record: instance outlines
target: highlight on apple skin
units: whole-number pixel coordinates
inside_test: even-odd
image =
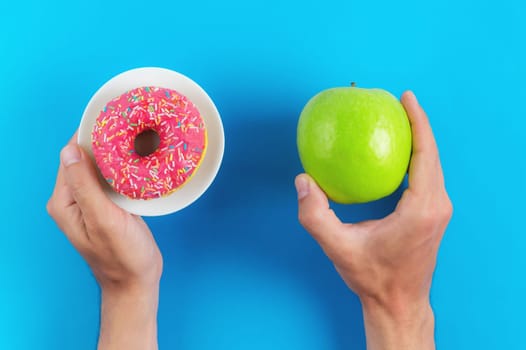
[[[301,162],[305,170],[318,184],[332,201],[345,204],[370,202],[384,197],[392,193],[399,187],[405,176],[410,159],[412,143],[411,128],[406,112],[399,100],[385,90],[353,87],[338,87],[325,90],[312,97],[305,106],[300,116],[297,129],[297,145]]]

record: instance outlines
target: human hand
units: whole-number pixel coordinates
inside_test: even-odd
[[[87,155],[76,143],[76,133],[61,153],[61,159],[54,191],[47,205],[48,212],[73,245],[87,262],[100,286],[102,295],[101,330],[99,338],[99,349],[157,349],[156,328],[156,320],[160,277],[162,272],[162,257],[157,245],[149,229],[142,218],[128,213],[109,200],[99,184],[95,167]]]
[[[446,191],[436,143],[426,115],[412,92],[405,92],[401,100],[410,120],[413,137],[413,151],[409,172],[409,184],[393,213],[382,219],[350,224],[342,223],[330,208],[326,195],[308,175],[302,174],[297,177],[295,182],[298,192],[300,222],[320,245],[348,286],[359,296],[363,307],[368,350],[390,349],[421,350],[434,349],[434,317],[429,301],[429,294],[439,246],[452,213],[452,206]]]

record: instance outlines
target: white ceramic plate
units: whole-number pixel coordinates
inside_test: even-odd
[[[224,149],[224,132],[219,113],[213,102],[204,90],[196,83],[189,78],[179,73],[167,69],[150,67],[130,70],[116,76],[103,85],[92,97],[85,110],[79,127],[78,144],[86,150],[94,161],[91,143],[91,133],[96,119],[103,108],[110,100],[134,88],[146,86],[156,86],[175,90],[184,95],[195,104],[201,114],[207,129],[208,142],[205,156],[195,173],[184,186],[167,196],[155,199],[145,200],[135,200],[122,195],[114,191],[100,175],[100,181],[109,198],[122,208],[133,214],[144,216],[159,216],[175,212],[184,208],[199,198],[208,188],[217,174],[222,160]]]

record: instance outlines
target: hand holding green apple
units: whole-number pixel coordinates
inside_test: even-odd
[[[302,111],[298,125],[297,141],[300,158],[305,170],[327,194],[330,199],[340,203],[358,203],[372,201],[386,196],[395,191],[402,181],[407,171],[411,150],[411,130],[405,110],[398,100],[384,89],[365,89],[352,86],[329,89],[323,91],[312,98]]]
[[[368,350],[434,350],[434,317],[429,298],[429,294],[439,246],[452,213],[452,206],[446,190],[436,143],[426,115],[411,92],[406,92],[402,97],[402,103],[409,118],[412,134],[412,153],[409,171],[409,187],[404,192],[394,212],[382,219],[355,223],[342,223],[330,208],[327,195],[309,175],[303,173],[297,177],[295,182],[298,194],[299,216],[300,222],[319,244],[330,259],[344,281],[358,296],[362,302]],[[356,192],[348,178],[342,177],[339,181],[347,181],[343,187],[334,187],[344,195],[338,199],[355,201],[374,192],[376,197],[379,193],[376,183],[373,191],[363,189],[362,193]],[[405,169],[403,162],[395,160],[398,168],[396,176],[403,176]],[[330,132],[320,133],[328,137],[341,137],[329,128]],[[403,140],[398,140],[394,145],[407,146]],[[340,169],[349,176],[343,163]],[[339,116],[346,113],[336,107]],[[302,132],[310,129],[302,126],[298,129]],[[329,185],[338,185],[335,177]],[[309,158],[310,154],[304,154],[309,160],[321,158]],[[370,130],[366,128],[365,135],[370,135]],[[373,168],[369,163],[365,170]],[[338,141],[327,139],[329,143]],[[390,136],[397,138],[394,132]],[[339,96],[344,99],[346,94]],[[331,98],[332,102],[339,100]]]

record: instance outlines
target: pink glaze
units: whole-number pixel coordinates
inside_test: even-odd
[[[184,96],[173,90],[156,87],[141,87],[132,90],[110,101],[101,112],[96,121],[92,134],[92,148],[95,159],[102,175],[116,192],[134,199],[147,199],[158,198],[169,194],[184,185],[195,172],[204,156],[207,142],[205,125],[196,106]],[[159,135],[160,141],[159,148],[149,155],[141,156],[135,152],[134,142],[137,135],[150,129]]]

